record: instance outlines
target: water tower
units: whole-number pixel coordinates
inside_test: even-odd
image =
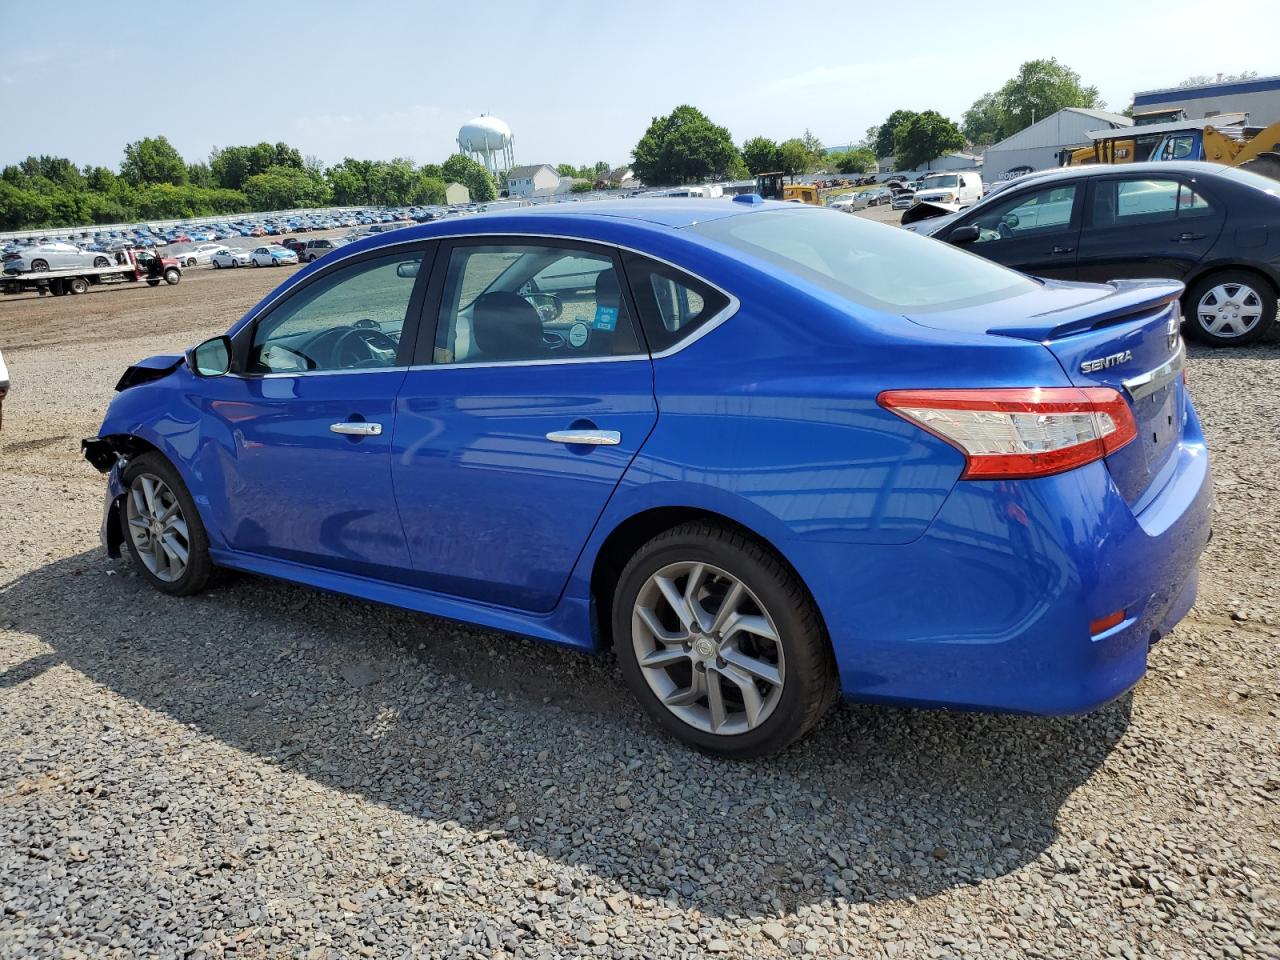
[[[514,168],[513,139],[510,127],[503,121],[495,117],[481,115],[463,125],[458,132],[457,143],[460,151],[483,164],[493,174]]]

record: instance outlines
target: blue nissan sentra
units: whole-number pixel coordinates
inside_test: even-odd
[[[98,437],[83,442],[87,459],[109,475],[102,537],[112,557],[127,549],[145,579],[169,595],[197,593],[220,568],[233,568],[588,650],[613,650],[634,696],[662,729],[699,749],[736,758],[777,750],[810,731],[839,693],[859,701],[1047,714],[1087,712],[1129,690],[1144,674],[1148,651],[1194,604],[1198,559],[1210,535],[1210,478],[1205,442],[1185,385],[1177,282],[1086,284],[1035,280],[930,239],[834,211],[741,199],[595,202],[445,220],[365,239],[323,257],[285,282],[222,335],[178,355],[148,358],[125,371]]]

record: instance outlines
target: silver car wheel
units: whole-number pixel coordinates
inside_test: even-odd
[[[138,557],[150,573],[166,583],[180,580],[186,570],[189,556],[190,544],[187,524],[177,497],[164,481],[152,474],[142,473],[133,479],[126,497],[126,516],[129,533]]]
[[[1257,291],[1245,284],[1234,282],[1226,282],[1214,286],[1202,296],[1196,310],[1197,321],[1206,332],[1223,339],[1240,337],[1251,331],[1261,319],[1263,312],[1263,301]]]
[[[634,652],[644,678],[661,703],[678,718],[696,729],[720,735],[737,735],[753,729],[765,722],[777,707],[785,680],[784,654],[777,628],[770,614],[745,584],[727,572],[704,562],[671,563],[652,574],[638,593],[632,612],[632,639]]]

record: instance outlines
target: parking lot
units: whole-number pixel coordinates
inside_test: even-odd
[[[0,956],[227,957],[461,956],[1236,957],[1280,957],[1280,607],[1277,394],[1280,349],[1192,349],[1188,378],[1214,455],[1215,535],[1204,558],[1198,607],[1152,653],[1149,674],[1132,695],[1088,716],[1057,720],[841,705],[811,739],[772,760],[717,762],[657,736],[625,689],[612,661],[244,575],[192,600],[170,600],[144,585],[127,562],[106,559],[97,540],[104,480],[78,455],[79,438],[95,434],[119,373],[136,358],[180,349],[223,329],[295,268],[219,271],[200,266],[175,287],[97,290],[84,297],[0,300],[0,343],[14,380],[0,441],[0,831]]]

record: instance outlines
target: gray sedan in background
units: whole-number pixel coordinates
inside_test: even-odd
[[[10,273],[110,266],[111,259],[104,253],[81,249],[69,243],[51,242],[28,247],[5,254],[3,258],[3,272]]]

